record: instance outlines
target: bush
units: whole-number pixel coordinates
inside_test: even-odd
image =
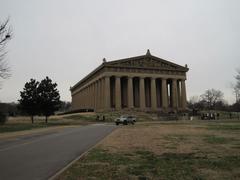
[[[0,113],[0,125],[2,125],[6,123],[7,119],[7,115],[5,113],[1,112]]]

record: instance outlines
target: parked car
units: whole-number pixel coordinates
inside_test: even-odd
[[[115,122],[117,126],[118,125],[121,124],[125,125],[129,124],[129,123],[134,125],[134,124],[136,121],[136,117],[129,115],[124,115],[120,116],[120,118],[116,118]]]

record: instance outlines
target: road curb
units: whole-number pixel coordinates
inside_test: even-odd
[[[101,140],[91,147],[86,151],[78,156],[78,157],[73,160],[64,167],[56,172],[54,175],[47,179],[50,180],[54,180],[61,174],[66,170],[72,165],[83,157],[89,153],[89,151],[90,151],[99,145],[103,140],[109,136],[117,129],[119,128],[116,128],[112,130],[108,135],[104,136]]]

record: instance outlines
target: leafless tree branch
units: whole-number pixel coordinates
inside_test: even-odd
[[[0,77],[1,79],[5,79],[10,77],[10,69],[8,64],[6,60],[6,57],[7,51],[5,50],[6,44],[11,38],[12,36],[12,29],[10,25],[9,24],[9,18],[7,18],[4,22],[0,22]]]
[[[240,69],[235,70],[237,71],[237,75],[235,76],[236,82],[233,86],[233,91],[235,95],[236,101],[237,102],[235,103],[240,102]]]
[[[223,96],[224,96],[222,92],[219,90],[211,89],[209,89],[205,91],[205,93],[200,96],[202,100],[206,102],[208,104],[208,108],[210,109],[215,108],[216,103],[223,100]]]

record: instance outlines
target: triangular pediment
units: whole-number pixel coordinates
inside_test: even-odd
[[[125,59],[109,62],[108,61],[108,65],[122,67],[128,67],[145,68],[152,68],[174,70],[178,70],[185,71],[189,70],[187,68],[176,64],[169,61],[164,60],[160,58],[153,56],[138,56],[140,57],[136,57]]]

